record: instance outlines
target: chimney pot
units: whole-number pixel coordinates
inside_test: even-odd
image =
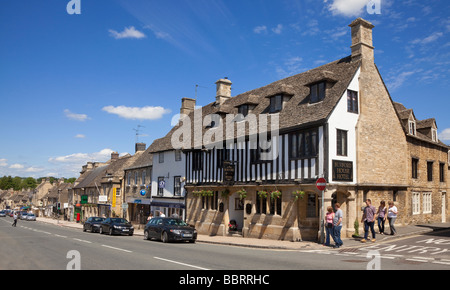
[[[191,98],[182,98],[182,105],[180,111],[180,115],[188,115],[195,110],[196,100]]]
[[[119,153],[117,152],[112,152],[111,155],[111,161],[115,161],[119,159]]]
[[[142,151],[145,151],[146,149],[146,144],[144,143],[136,143],[135,146],[135,153]]]
[[[358,18],[352,22],[349,26],[351,29],[352,44],[351,48],[352,52],[352,61],[357,61],[361,59],[364,61],[374,62],[374,51],[372,35],[373,24],[361,18]]]

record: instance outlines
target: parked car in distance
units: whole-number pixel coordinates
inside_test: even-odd
[[[0,217],[6,217],[6,212],[7,211],[4,210],[0,211]]]
[[[29,221],[36,221],[36,216],[32,213],[28,213],[26,217],[26,220]]]
[[[100,227],[102,222],[105,221],[105,218],[99,217],[91,217],[87,219],[83,226],[83,231],[87,231],[88,230],[93,233],[94,232],[100,232]]]
[[[26,212],[20,212],[19,217],[21,220],[26,220],[27,218],[28,213]]]
[[[196,242],[197,236],[197,232],[195,228],[191,227],[183,221],[179,219],[175,218],[164,218],[158,217],[150,220],[145,227],[144,232],[144,237],[146,240],[153,239],[158,239],[165,243],[172,241],[188,241],[192,243]]]
[[[101,224],[99,230],[100,234],[107,233],[110,235],[116,234],[117,233],[122,234],[126,234],[130,236],[132,236],[134,232],[134,228],[126,219],[120,218],[106,218]]]

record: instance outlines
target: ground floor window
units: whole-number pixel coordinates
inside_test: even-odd
[[[425,192],[427,193],[423,193],[423,213],[432,213],[432,193],[430,192]]]
[[[415,214],[420,214],[420,193],[414,192],[412,194],[412,213]]]

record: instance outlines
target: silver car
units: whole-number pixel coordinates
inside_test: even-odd
[[[36,216],[32,213],[28,213],[26,217],[26,220],[29,221],[36,221]]]

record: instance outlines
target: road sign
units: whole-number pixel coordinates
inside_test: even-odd
[[[322,178],[319,178],[316,183],[316,185],[317,189],[321,191],[325,190],[326,186],[326,179]]]

